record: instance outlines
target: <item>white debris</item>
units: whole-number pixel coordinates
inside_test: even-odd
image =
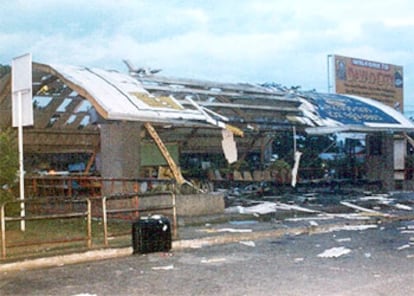
[[[359,198],[359,200],[364,201],[374,201],[372,200],[378,201],[384,203],[389,203],[394,201],[394,199],[388,198],[388,195],[377,195],[373,196],[367,196]]]
[[[286,210],[294,210],[302,212],[313,213],[319,213],[320,211],[313,210],[299,206],[295,205],[291,205],[282,203],[276,203],[275,206],[277,209]]]
[[[329,229],[331,231],[361,231],[369,229],[377,228],[378,226],[374,224],[368,224],[366,225],[350,225],[338,226],[334,226]]]
[[[403,230],[399,232],[402,234],[413,234],[414,232],[414,230]]]
[[[371,218],[366,216],[365,216],[358,213],[342,214],[335,214],[327,213],[323,215],[325,215],[328,217],[335,218],[339,218],[351,220],[368,220]]]
[[[174,266],[172,265],[168,265],[166,266],[162,266],[152,267],[152,270],[170,270],[174,269]]]
[[[74,296],[97,296],[97,294],[82,293],[78,294],[71,295]]]
[[[252,232],[252,229],[244,229],[226,228],[221,228],[217,229],[202,229],[198,231],[202,232],[213,233],[223,232],[240,233],[247,233]]]
[[[217,229],[216,232],[223,232],[240,233],[245,233],[252,232],[252,229],[242,229],[226,228],[220,228],[222,229]]]
[[[288,218],[284,219],[285,221],[296,222],[305,221],[322,220],[329,220],[334,218],[332,217],[319,215],[316,217],[306,217]]]
[[[410,246],[409,244],[404,244],[406,245],[403,245],[397,248],[397,250],[403,250],[411,247]]]
[[[230,213],[251,214],[266,214],[276,212],[276,208],[275,206],[276,204],[272,202],[264,202],[262,203],[254,206],[246,207],[239,206],[231,207],[225,209],[225,212]]]
[[[244,208],[244,212],[247,213],[251,213],[266,214],[276,212],[276,204],[272,202],[264,202],[260,204],[255,206],[247,207]]]
[[[371,218],[370,217],[362,215],[358,213],[345,214],[321,213],[316,216],[308,217],[303,217],[289,218],[285,219],[285,221],[296,222],[312,220],[330,220],[336,218],[340,218],[350,220],[368,220]]]
[[[202,258],[201,263],[207,264],[205,263],[220,263],[226,261],[226,258],[212,258],[210,259],[203,259]]]
[[[366,208],[356,205],[353,204],[349,202],[343,201],[340,202],[340,203],[345,206],[358,210],[364,212],[381,216],[387,215],[380,212]]]
[[[360,198],[359,200],[364,201],[373,201],[373,200],[377,201],[381,204],[391,206],[400,209],[404,210],[408,210],[408,211],[412,210],[412,207],[402,204],[398,203],[394,204],[392,203],[396,200],[395,199],[389,198],[386,197],[388,196],[383,196],[380,195],[376,196],[369,196]]]
[[[329,249],[328,249],[321,253],[317,255],[318,257],[325,258],[336,258],[347,254],[351,252],[351,250],[342,246],[340,247],[336,247]]]
[[[393,206],[398,209],[410,211],[412,210],[412,207],[405,205],[397,203],[398,204],[394,204]]]
[[[250,247],[254,247],[256,246],[254,241],[240,241],[239,243]]]
[[[350,242],[351,240],[352,239],[348,237],[346,238],[341,238],[335,240],[338,242]]]
[[[302,257],[298,258],[295,258],[294,261],[296,263],[303,262],[304,260],[304,258],[300,258]]]
[[[277,209],[282,210],[297,211],[311,213],[317,213],[321,212],[296,205],[291,205],[278,202],[279,203],[270,202],[266,201],[256,205],[248,207],[238,206],[226,208],[225,211],[227,213],[253,214],[255,215],[260,214],[266,214],[273,213],[277,211]]]
[[[319,225],[316,221],[310,220],[312,221],[309,221],[310,226],[318,226]]]

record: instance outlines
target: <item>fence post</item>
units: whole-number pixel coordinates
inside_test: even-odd
[[[4,202],[1,206],[0,216],[1,222],[1,235],[2,247],[1,245],[2,253],[2,258],[5,259],[6,257],[6,240],[5,221],[5,204]]]
[[[92,229],[91,225],[92,221],[91,206],[91,202],[89,198],[86,199],[87,203],[87,247],[90,248],[91,248],[92,244]]]
[[[174,238],[177,238],[177,224],[176,207],[176,194],[173,192],[171,192],[172,196],[173,215],[173,234]]]
[[[107,221],[107,216],[106,201],[107,197],[105,195],[102,199],[102,214],[103,218],[104,236],[104,245],[107,246],[108,246],[108,238]]]

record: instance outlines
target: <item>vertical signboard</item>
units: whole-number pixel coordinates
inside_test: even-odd
[[[32,91],[32,59],[31,54],[27,54],[19,57],[14,58],[12,62],[12,122],[13,126],[17,128],[20,124],[23,126],[33,125],[33,114]]]
[[[403,67],[395,65],[355,58],[334,55],[333,60],[334,64],[335,92],[339,94],[345,94],[356,95],[377,100],[385,104],[402,112],[403,110]]]

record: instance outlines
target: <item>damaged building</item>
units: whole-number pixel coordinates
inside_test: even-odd
[[[87,187],[93,187],[97,194],[124,190],[122,180],[142,180],[140,191],[147,191],[150,180],[174,180],[179,184],[189,184],[200,187],[197,180],[188,180],[193,166],[192,159],[197,162],[196,169],[205,169],[207,181],[265,181],[274,182],[276,177],[265,168],[277,151],[273,151],[273,141],[280,132],[301,133],[312,135],[324,135],[348,132],[362,134],[365,140],[365,175],[361,177],[368,182],[380,182],[384,190],[393,190],[398,186],[411,189],[411,180],[407,180],[404,161],[408,141],[413,141],[406,134],[414,130],[414,125],[399,112],[374,100],[343,95],[301,91],[276,84],[227,83],[167,77],[149,70],[129,68],[129,73],[77,66],[32,63],[34,125],[24,129],[24,145],[26,176],[30,181],[44,179],[57,174],[82,176],[87,181]],[[4,129],[12,125],[11,73],[0,78],[0,127]],[[296,159],[289,167],[289,178],[283,181],[294,186],[311,181],[303,177],[300,162],[300,149],[294,147]],[[242,169],[236,165],[254,155],[259,166]],[[109,185],[103,180],[119,180]],[[230,174],[222,173],[230,168]],[[28,193],[37,191],[29,188]],[[33,186],[34,182],[28,182],[29,186]]]

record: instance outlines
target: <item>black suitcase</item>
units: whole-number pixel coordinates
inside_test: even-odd
[[[132,234],[133,254],[142,254],[154,252],[167,252],[171,250],[172,246],[171,229],[170,222],[167,217],[156,215],[152,215],[154,216],[140,218],[132,224]]]

